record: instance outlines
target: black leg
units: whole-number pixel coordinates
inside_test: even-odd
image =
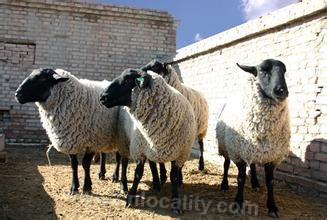
[[[178,179],[179,177],[178,181],[178,185],[180,188],[183,184],[183,179],[182,168],[183,167],[179,168],[178,173]]]
[[[98,175],[99,179],[101,180],[105,180],[106,169],[105,165],[106,167],[106,155],[105,153],[101,153],[100,156],[100,171]]]
[[[129,161],[127,157],[122,157],[122,166],[121,181],[121,187],[123,191],[127,193],[128,189],[127,182],[127,169],[128,163]]]
[[[165,164],[163,163],[158,164],[160,165],[160,177],[161,185],[164,185],[167,179],[167,171],[165,167]]]
[[[172,211],[176,214],[180,214],[182,213],[181,202],[178,195],[178,187],[180,168],[177,166],[175,161],[172,161],[171,163],[171,167],[170,178],[172,186],[172,196],[171,207]]]
[[[199,169],[200,171],[204,170],[204,166],[203,151],[204,151],[203,146],[203,139],[199,139],[198,141],[200,148],[200,152],[199,165]]]
[[[126,207],[127,207],[133,203],[134,203],[138,186],[139,183],[143,175],[144,169],[145,160],[139,160],[138,159],[137,164],[135,171],[133,183],[131,188],[128,193],[126,203]]]
[[[229,158],[225,158],[224,165],[224,171],[223,178],[220,188],[221,191],[226,192],[228,191],[228,172],[230,165],[230,160]]]
[[[161,188],[159,176],[156,163],[152,161],[149,160],[149,164],[151,171],[153,179],[152,186],[152,190],[157,191],[155,192],[160,192]]]
[[[275,165],[271,163],[267,163],[266,165],[265,163],[265,176],[267,191],[267,202],[268,214],[270,217],[277,218],[279,217],[278,212],[278,208],[277,208],[274,200],[273,185],[273,174],[275,167]]]
[[[94,155],[94,153],[92,152],[85,152],[83,159],[82,164],[84,171],[85,175],[84,178],[83,193],[86,194],[90,194],[92,189],[92,183],[90,175],[90,167],[92,159]]]
[[[72,182],[70,192],[71,195],[78,193],[79,184],[78,175],[78,162],[77,155],[75,154],[71,154],[70,157],[71,166],[72,170]]]
[[[259,191],[259,187],[260,187],[258,179],[257,180],[256,168],[255,164],[250,164],[250,168],[251,180],[252,189],[256,190],[254,191]]]
[[[246,163],[243,161],[239,162],[236,165],[238,169],[238,178],[237,176],[238,187],[237,194],[234,201],[236,204],[234,205],[234,209],[241,210],[243,205],[244,200],[243,196],[244,192],[244,188],[246,177]]]
[[[118,182],[119,180],[119,170],[120,166],[121,156],[118,152],[115,153],[116,161],[116,166],[113,174],[112,181],[113,182]]]

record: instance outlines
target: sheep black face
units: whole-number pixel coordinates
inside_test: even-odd
[[[16,91],[15,96],[17,101],[21,104],[32,102],[45,102],[50,95],[52,86],[56,85],[57,83],[67,81],[69,78],[61,76],[51,69],[36,69],[20,84]]]
[[[167,75],[168,73],[166,67],[166,65],[156,60],[153,60],[151,61],[140,69],[144,70],[142,71],[146,71],[150,70],[154,72],[163,76]]]
[[[139,70],[131,69],[126,69],[121,75],[114,79],[110,85],[103,91],[100,97],[100,102],[108,108],[116,106],[130,106],[131,102],[132,90],[137,86],[140,88],[146,87],[148,83],[148,79],[149,75],[146,74]]]
[[[241,69],[245,71],[253,74],[257,78],[264,95],[278,102],[285,100],[288,96],[288,90],[287,85],[285,79],[285,75],[286,69],[285,64],[280,61],[271,59],[268,59],[263,61],[260,65],[256,66],[249,66],[241,65],[237,64]]]

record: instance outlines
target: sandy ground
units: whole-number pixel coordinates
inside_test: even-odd
[[[138,205],[125,209],[125,201],[126,195],[120,191],[120,184],[111,182],[111,176],[114,167],[111,160],[107,164],[107,180],[98,180],[97,176],[99,165],[93,164],[91,168],[91,177],[93,181],[93,195],[78,194],[73,196],[68,195],[71,179],[71,175],[68,157],[53,150],[51,155],[53,166],[48,166],[45,154],[45,148],[27,147],[8,148],[8,164],[0,164],[0,219],[100,219],[116,217],[121,218],[135,217],[174,218],[178,216],[172,214],[169,207],[170,189],[170,181],[166,183],[160,193],[155,193],[150,190],[151,178],[148,165],[146,165],[145,172],[138,191]],[[183,199],[184,213],[181,217],[188,219],[192,218],[233,219],[238,216],[247,219],[267,218],[266,213],[266,192],[263,182],[260,192],[254,192],[251,188],[248,179],[245,191],[245,197],[247,208],[244,214],[233,214],[228,207],[233,201],[236,191],[236,169],[231,169],[229,181],[231,189],[226,194],[217,190],[222,178],[222,167],[218,167],[206,161],[204,172],[199,172],[197,168],[198,160],[189,160],[184,168],[184,184],[181,190],[181,195]],[[327,200],[298,195],[290,190],[287,186],[281,183],[275,183],[275,189],[276,203],[279,208],[282,219],[327,219]],[[128,171],[129,188],[133,177],[135,164],[130,164]],[[80,164],[79,170],[81,186],[83,183],[83,171]],[[254,213],[257,207],[258,213]]]

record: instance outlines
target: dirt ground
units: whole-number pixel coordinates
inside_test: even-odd
[[[111,161],[107,163],[107,174],[108,180],[98,180],[97,176],[99,165],[91,165],[91,177],[93,181],[93,195],[80,194],[72,196],[68,195],[71,179],[71,175],[68,157],[53,150],[51,156],[52,166],[48,165],[45,155],[45,148],[27,147],[9,147],[8,152],[8,164],[0,164],[0,219],[81,219],[128,218],[137,217],[172,218],[179,217],[172,214],[169,207],[170,189],[170,181],[166,183],[160,193],[155,193],[150,190],[151,177],[148,165],[146,165],[145,172],[138,191],[138,204],[132,207],[125,208],[125,194],[120,191],[120,184],[111,182],[111,176],[114,167]],[[260,192],[254,192],[251,188],[248,179],[245,191],[245,198],[248,209],[242,214],[235,214],[227,208],[233,201],[236,191],[236,174],[235,169],[231,169],[229,181],[230,189],[228,193],[219,192],[218,186],[222,178],[222,168],[206,162],[206,172],[198,172],[197,167],[198,160],[189,160],[183,169],[184,177],[184,183],[181,194],[184,210],[182,217],[187,219],[192,218],[233,219],[238,216],[246,219],[267,218],[266,214],[267,210],[265,206],[266,200],[266,190],[262,182]],[[287,186],[281,183],[275,183],[275,189],[276,203],[279,208],[282,219],[327,219],[327,200],[298,195],[290,190]],[[130,164],[128,171],[129,188],[133,177],[135,164]],[[83,186],[83,171],[80,164],[79,169],[80,182]],[[258,213],[255,213],[255,206],[258,207]]]

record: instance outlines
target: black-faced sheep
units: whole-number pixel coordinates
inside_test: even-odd
[[[268,194],[267,199],[268,215],[274,217],[278,217],[278,209],[275,204],[272,183],[275,166],[279,164],[287,155],[289,151],[290,137],[290,131],[288,107],[287,96],[288,98],[288,90],[284,75],[286,71],[286,67],[281,61],[270,59],[263,61],[259,66],[253,66],[237,65],[243,70],[252,74],[252,75],[240,90],[241,94],[232,98],[228,102],[219,119],[217,124],[216,131],[219,148],[219,153],[225,157],[226,161],[232,160],[236,165],[238,169],[238,189],[235,201],[241,209],[243,202],[243,192],[246,175],[246,166],[252,164],[264,164],[266,179],[266,183]],[[229,165],[225,167],[225,172]]]
[[[171,65],[162,63],[156,60],[152,60],[141,69],[145,71],[150,70],[161,75],[165,79],[168,84],[176,89],[184,95],[191,104],[194,112],[197,125],[197,137],[200,148],[199,170],[204,170],[203,150],[204,152],[203,145],[203,139],[207,132],[208,125],[209,109],[208,104],[205,98],[201,93],[194,89],[182,83],[179,78],[178,74],[174,68]]]
[[[118,77],[109,86],[101,95],[101,102],[109,108],[119,105],[128,107],[130,113],[135,119],[138,128],[148,142],[148,145],[133,143],[130,148],[130,154],[137,162],[133,184],[127,196],[127,205],[132,203],[137,191],[137,188],[143,174],[145,158],[158,163],[171,162],[171,170],[170,177],[172,185],[172,200],[171,207],[174,213],[181,213],[181,205],[178,196],[178,186],[180,170],[185,162],[189,157],[194,140],[196,136],[196,124],[194,114],[191,105],[183,95],[175,89],[168,85],[162,77],[156,74],[152,75],[143,72],[139,70],[127,69]]]

